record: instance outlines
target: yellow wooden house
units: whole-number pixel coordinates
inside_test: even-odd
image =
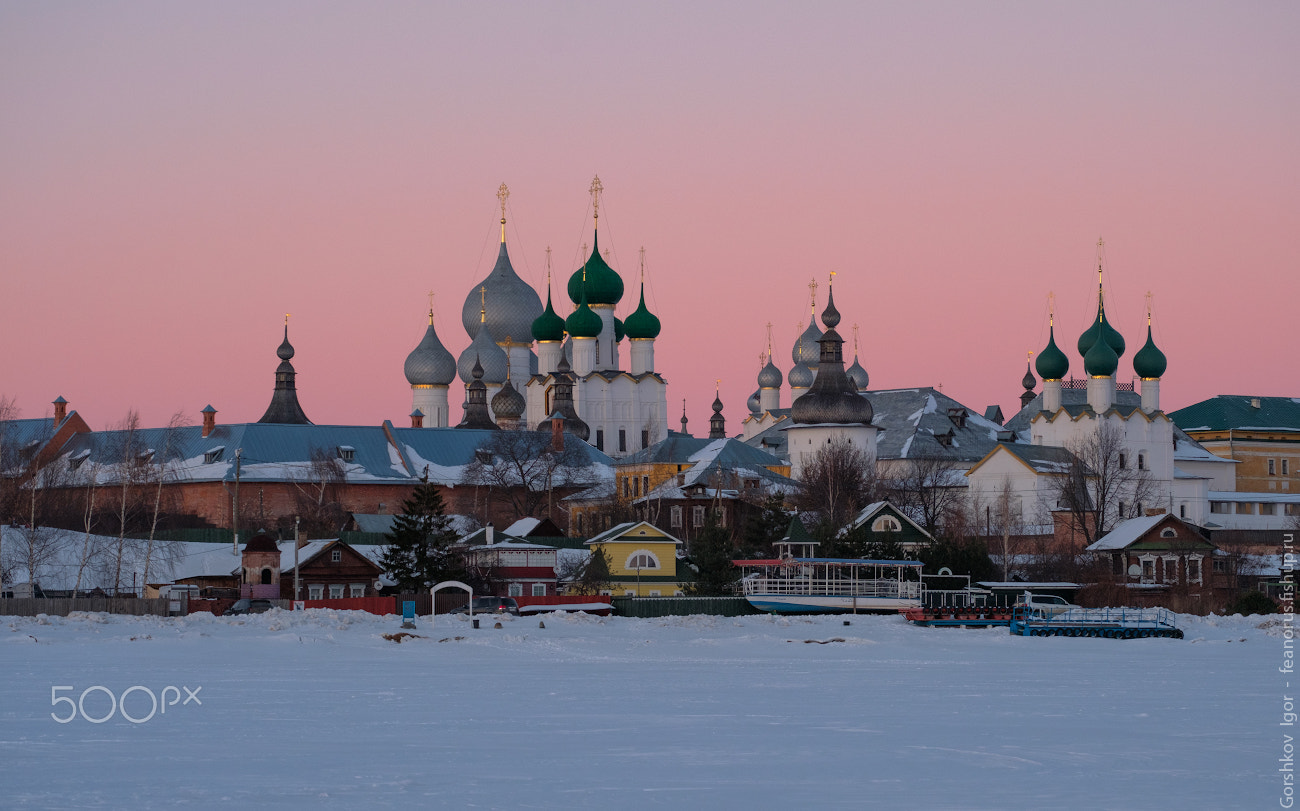
[[[664,531],[645,521],[621,523],[587,541],[586,545],[593,553],[603,549],[609,560],[611,587],[607,593],[616,596],[682,596],[686,582],[690,582],[689,569],[679,574],[677,554],[681,541]]]

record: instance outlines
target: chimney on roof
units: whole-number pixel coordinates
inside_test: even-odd
[[[417,408],[410,415],[412,428],[423,428],[424,414],[422,410]]]
[[[1261,407],[1261,403],[1260,398],[1251,398],[1250,403],[1251,407],[1257,409]],[[56,415],[58,412],[56,409]]]
[[[201,412],[202,416],[202,427],[201,436],[205,438],[209,436],[215,429],[215,416],[217,412],[209,403]]]
[[[67,406],[67,402],[61,395],[53,401],[54,409],[54,421],[56,425],[61,424],[66,417]]]
[[[551,419],[552,437],[552,449],[558,453],[564,451],[564,439],[563,434],[564,420],[557,415]]]

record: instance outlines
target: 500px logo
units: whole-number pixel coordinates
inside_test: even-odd
[[[202,705],[198,695],[202,687],[196,688],[165,686],[157,696],[150,688],[137,685],[126,688],[119,696],[105,686],[93,685],[82,691],[79,698],[75,700],[70,696],[58,694],[62,691],[74,691],[74,686],[51,686],[51,705],[56,708],[63,703],[67,704],[67,714],[62,716],[52,710],[51,718],[61,724],[70,723],[79,716],[84,720],[95,724],[104,723],[119,713],[127,721],[137,724],[147,722],[159,713],[165,713],[167,708],[178,703],[184,706],[192,702]],[[87,697],[101,692],[110,700],[106,714],[95,716],[88,712],[86,706]],[[140,698],[133,701],[139,711],[144,708],[136,703],[146,697],[150,702],[148,715],[132,716],[127,709],[127,697],[137,693],[142,694]],[[103,705],[100,699],[92,698],[92,712],[99,711]],[[183,689],[186,694],[182,702],[181,695]]]

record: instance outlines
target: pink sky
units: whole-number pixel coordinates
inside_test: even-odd
[[[546,246],[553,247],[557,276],[568,277],[590,235],[588,183],[598,172],[605,187],[601,238],[629,287],[618,314],[636,308],[637,249],[646,246],[650,306],[664,324],[656,352],[675,422],[685,397],[693,431],[706,431],[714,378],[721,378],[729,431],[738,432],[771,321],[778,365],[787,373],[797,321],[807,321],[807,281],[834,272],[846,338],[857,322],[873,389],[934,385],[974,409],[996,402],[1013,414],[1027,352],[1045,344],[1048,291],[1056,292],[1059,341],[1080,374],[1074,343],[1095,308],[1095,240],[1106,238],[1108,312],[1129,343],[1120,378],[1144,339],[1144,292],[1154,293],[1156,340],[1170,359],[1161,394],[1166,411],[1221,393],[1300,396],[1296,386],[1300,235],[1299,7],[1292,3],[892,4],[839,3],[521,4],[156,3],[0,5],[0,262],[3,267],[0,388],[28,416],[43,416],[61,394],[98,429],[137,409],[148,425],[213,404],[222,423],[258,420],[270,399],[283,314],[291,311],[301,404],[315,423],[407,424],[412,400],[401,365],[421,336],[430,288],[441,338],[455,354],[469,343],[458,318],[467,290],[491,268],[497,231],[496,186],[510,184],[510,253],[522,278],[542,288]]]

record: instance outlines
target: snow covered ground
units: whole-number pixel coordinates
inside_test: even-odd
[[[649,620],[557,615],[502,619],[502,630],[485,618],[478,630],[463,617],[422,618],[415,634],[399,644],[382,638],[399,630],[399,618],[323,610],[218,619],[204,614],[181,619],[74,614],[68,618],[0,618],[0,807],[97,808],[1271,808],[1282,794],[1282,625],[1277,618],[1180,618],[1188,639],[1115,640],[1013,637],[1004,630],[925,629],[908,625],[900,617],[701,617]],[[64,725],[73,703],[52,704],[52,687],[77,700],[93,685],[121,696],[136,685],[181,700],[139,725],[117,716],[95,725],[79,715]],[[84,694],[83,711],[102,718],[112,707],[103,689]],[[150,695],[137,689],[125,699],[127,712],[136,719],[149,715]]]

